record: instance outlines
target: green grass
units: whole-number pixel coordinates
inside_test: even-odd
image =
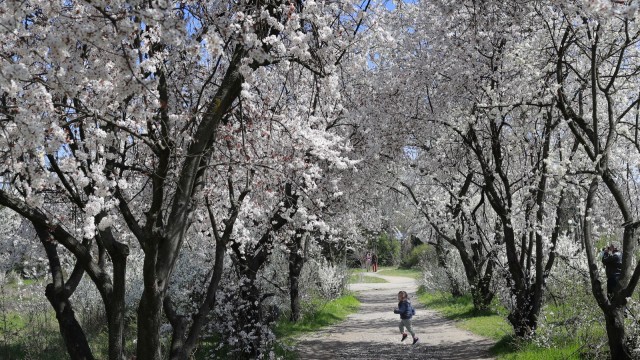
[[[23,286],[28,286],[39,283],[44,282],[44,280],[40,279],[23,279]]]
[[[23,314],[13,311],[5,311],[0,314],[0,354],[4,354],[0,358],[5,359],[43,358],[55,360],[68,358],[68,356],[58,329],[58,325],[53,311],[48,311],[39,313]]]
[[[286,319],[281,319],[276,325],[274,332],[279,340],[275,345],[275,353],[278,359],[289,360],[298,360],[297,354],[294,349],[295,337],[304,333],[316,331],[324,327],[335,324],[344,320],[348,315],[357,311],[360,307],[360,303],[353,295],[349,294],[328,302],[318,299],[312,301],[311,310],[301,320],[296,323],[292,323]]]
[[[421,279],[423,273],[419,270],[413,269],[401,269],[393,267],[382,267],[378,269],[378,274],[382,275],[391,276],[397,276],[408,277],[416,279]]]
[[[0,358],[10,360],[16,359],[36,358],[56,360],[60,360],[69,359],[59,332],[54,329],[43,329],[35,334],[30,334],[16,331],[3,334],[4,328],[0,330],[1,335],[0,340],[0,354],[4,354]],[[35,344],[34,339],[38,340]]]
[[[44,280],[42,279],[23,279],[14,277],[14,278],[9,279],[9,280],[6,284],[7,288],[11,290],[17,290],[26,288],[30,286],[37,285],[44,282]]]
[[[360,302],[352,295],[346,295],[336,299],[325,303],[316,308],[317,310],[306,314],[300,321],[293,323],[285,319],[278,322],[275,329],[276,335],[280,338],[284,338],[298,335],[302,333],[316,331],[323,327],[337,323],[345,319],[348,315],[357,311],[360,306]],[[315,302],[323,302],[320,300],[315,300]]]
[[[495,310],[480,312],[475,311],[471,296],[467,295],[457,298],[453,298],[450,294],[444,293],[420,293],[418,296],[419,301],[427,306],[428,308],[436,310],[449,319],[456,320],[459,327],[470,331],[476,334],[496,340],[500,340],[507,336],[511,335],[512,331],[510,326],[503,315],[501,315]]]
[[[359,272],[361,273],[351,274],[349,276],[348,282],[349,284],[360,283],[385,283],[389,282],[384,279],[374,276],[368,276],[363,273]]]
[[[494,355],[499,359],[510,360],[536,360],[540,359],[551,360],[562,360],[581,359],[580,354],[581,346],[576,342],[559,346],[555,346],[552,348],[546,348],[538,346],[532,343],[525,343],[520,345],[511,337],[505,337],[494,346],[491,350]]]
[[[26,327],[26,323],[23,317],[19,314],[15,312],[12,312],[4,314],[0,317],[0,331],[15,332],[20,330]]]
[[[580,359],[580,353],[581,347],[576,338],[555,339],[553,348],[541,347],[533,343],[514,340],[512,329],[506,318],[506,310],[496,304],[491,311],[479,312],[474,310],[471,296],[467,295],[459,298],[454,298],[448,293],[423,293],[418,294],[418,300],[429,308],[437,311],[447,318],[457,321],[457,326],[477,334],[497,341],[495,345],[491,348],[491,352],[499,359],[518,360],[551,359]]]

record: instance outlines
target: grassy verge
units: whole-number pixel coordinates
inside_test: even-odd
[[[372,276],[368,276],[363,273],[359,273],[353,274],[353,273],[349,275],[348,283],[350,284],[361,283],[385,283],[389,282],[384,279],[378,277]]]
[[[416,279],[420,279],[422,276],[421,270],[409,269],[401,269],[393,267],[382,267],[378,269],[378,274],[382,275],[393,276],[397,276],[408,277]]]
[[[478,312],[474,310],[472,299],[469,294],[459,298],[453,298],[450,294],[444,293],[435,293],[435,294],[420,292],[418,296],[419,301],[424,304],[429,308],[437,311],[449,319],[457,321],[457,326],[474,333],[497,341],[511,335],[512,331],[510,326],[505,319],[504,314],[500,314],[498,310],[493,310],[482,312]]]
[[[584,359],[579,355],[581,347],[578,343],[569,344],[561,347],[546,348],[538,346],[532,343],[515,344],[513,339],[509,337],[497,343],[491,350],[493,354],[497,356],[498,359],[511,360],[537,360],[541,359],[550,360],[563,360]]]
[[[580,359],[579,354],[581,347],[577,338],[556,339],[550,348],[539,346],[535,343],[514,341],[511,325],[506,321],[506,310],[498,306],[489,311],[483,312],[478,312],[474,310],[471,296],[465,296],[458,298],[453,298],[449,293],[431,293],[419,292],[418,300],[429,308],[438,311],[447,318],[457,321],[457,326],[481,336],[496,340],[496,344],[491,348],[491,352],[499,359],[520,360],[547,359]]]
[[[302,333],[315,331],[323,327],[337,323],[345,319],[348,315],[357,311],[360,307],[360,303],[354,296],[350,294],[322,304],[320,300],[312,301],[316,303],[314,307],[315,310],[305,314],[301,320],[295,323],[290,322],[286,319],[279,321],[275,329],[276,335],[280,338],[288,338]]]
[[[322,300],[316,300],[312,302],[312,311],[307,312],[299,322],[293,323],[285,319],[280,320],[277,324],[274,330],[276,335],[279,340],[274,350],[278,359],[290,360],[297,359],[297,355],[294,350],[295,337],[308,332],[316,331],[324,327],[335,324],[345,319],[348,315],[357,311],[360,307],[360,303],[351,293],[331,301],[322,303]]]

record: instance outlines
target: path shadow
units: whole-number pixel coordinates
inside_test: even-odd
[[[319,360],[341,359],[374,360],[387,359],[410,360],[471,360],[492,359],[484,350],[486,343],[477,344],[473,341],[468,341],[438,346],[419,344],[414,345],[406,344],[380,344],[376,342],[361,341],[357,342],[344,342],[337,340],[323,340],[305,341],[305,352],[300,354],[300,359]]]

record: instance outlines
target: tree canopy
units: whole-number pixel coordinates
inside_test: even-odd
[[[55,311],[67,350],[72,358],[96,358],[72,306],[80,284],[91,283],[106,317],[109,359],[125,359],[127,337],[135,337],[137,359],[189,358],[206,335],[214,333],[240,357],[266,357],[270,349],[270,297],[287,298],[291,321],[299,320],[301,289],[312,285],[300,280],[315,263],[319,289],[340,289],[342,279],[329,274],[355,249],[362,249],[378,240],[419,239],[433,247],[456,292],[471,291],[476,309],[486,309],[495,297],[507,305],[515,336],[528,337],[536,333],[548,285],[560,260],[582,269],[605,319],[611,358],[623,359],[632,357],[623,313],[640,280],[636,230],[639,224],[640,84],[638,1],[419,1],[415,2],[287,1],[263,1],[60,1],[0,2],[3,41],[0,47],[0,201],[7,239],[33,229],[33,239],[20,240],[43,251],[49,271],[45,296]],[[611,237],[621,240],[622,273],[613,292],[607,294],[597,253]],[[14,241],[3,244],[8,258],[25,250]],[[134,336],[128,333],[130,313],[137,323]]]

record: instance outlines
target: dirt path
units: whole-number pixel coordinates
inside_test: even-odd
[[[367,274],[371,276],[379,276],[390,283],[362,283],[350,285],[350,289],[358,292],[357,296],[362,304],[359,312],[351,315],[343,322],[318,332],[302,337],[297,346],[300,359],[331,360],[336,359],[365,360],[396,359],[400,360],[427,359],[449,360],[468,359],[480,360],[493,359],[487,350],[494,344],[491,340],[485,339],[455,327],[453,322],[442,318],[436,312],[426,309],[415,300],[416,285],[414,280],[409,278]],[[397,293],[401,290],[407,290],[417,313],[413,320],[413,328],[420,340],[416,345],[411,345],[410,338],[401,343],[398,327],[399,316],[392,312],[397,305]]]

